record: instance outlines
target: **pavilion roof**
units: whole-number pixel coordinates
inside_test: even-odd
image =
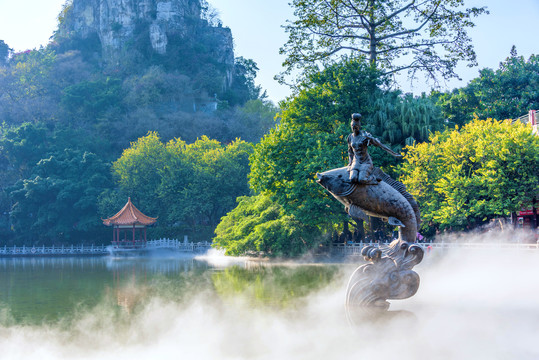
[[[126,204],[118,213],[111,217],[106,219],[102,219],[104,225],[108,226],[119,225],[143,225],[148,226],[154,224],[158,218],[153,218],[145,215],[133,205],[130,198],[128,198],[128,202]]]

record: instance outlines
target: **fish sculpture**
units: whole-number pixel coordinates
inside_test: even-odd
[[[391,224],[399,227],[399,237],[387,246],[368,246],[362,249],[362,254],[367,263],[357,268],[350,278],[347,289],[346,298],[347,312],[349,317],[372,312],[387,311],[389,307],[388,299],[403,299],[411,297],[416,293],[419,286],[419,275],[411,269],[423,259],[423,249],[418,245],[414,244],[420,222],[420,214],[417,202],[406,190],[403,184],[393,179],[378,168],[374,168],[372,174],[373,178],[377,179],[377,183],[361,183],[350,181],[349,167],[342,167],[319,173],[317,182],[322,186],[333,196],[344,205],[346,211],[352,218],[357,220],[361,219],[366,220],[368,216],[381,218]]]

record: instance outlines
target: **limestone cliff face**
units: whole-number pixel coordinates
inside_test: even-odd
[[[67,11],[66,20],[59,28],[59,33],[65,36],[75,36],[79,38],[87,38],[97,35],[101,42],[103,60],[107,62],[116,61],[120,50],[129,50],[128,46],[133,46],[135,36],[140,36],[140,27],[144,28],[144,36],[147,36],[153,50],[157,54],[166,55],[171,39],[192,39],[198,36],[213,36],[216,47],[210,50],[216,61],[229,67],[231,72],[234,63],[233,42],[230,28],[212,27],[205,21],[201,19],[202,8],[199,0],[73,0]]]

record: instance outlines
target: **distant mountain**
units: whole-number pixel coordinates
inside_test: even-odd
[[[132,64],[146,65],[157,64],[164,65],[170,70],[178,70],[191,76],[210,70],[222,80],[220,92],[230,88],[234,79],[234,62],[233,39],[230,29],[219,26],[213,26],[203,17],[207,5],[199,0],[74,0],[67,4],[59,18],[59,28],[55,35],[55,39],[63,51],[75,49],[86,52],[87,56],[98,60],[110,70],[116,68],[129,71],[141,70]]]

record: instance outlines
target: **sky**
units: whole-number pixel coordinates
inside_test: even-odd
[[[207,0],[218,11],[223,25],[231,28],[235,45],[235,55],[252,59],[258,64],[259,70],[256,82],[266,90],[270,99],[276,103],[291,94],[289,88],[276,82],[273,77],[283,70],[281,66],[285,56],[279,55],[279,49],[287,40],[287,35],[282,27],[288,19],[293,19],[293,10],[288,4],[292,0]],[[476,27],[469,31],[477,56],[479,67],[469,68],[463,65],[456,69],[462,80],[453,80],[442,85],[442,91],[464,86],[477,75],[479,70],[486,67],[495,69],[509,54],[512,45],[516,45],[518,54],[527,58],[532,54],[539,54],[539,0],[467,0],[466,7],[487,5],[491,14],[475,19]],[[17,51],[36,48],[47,44],[57,25],[57,16],[66,0],[0,0],[0,38]],[[429,92],[430,88],[425,82],[419,81],[411,85],[404,77],[398,81],[405,92],[413,92],[418,95],[422,92]]]

